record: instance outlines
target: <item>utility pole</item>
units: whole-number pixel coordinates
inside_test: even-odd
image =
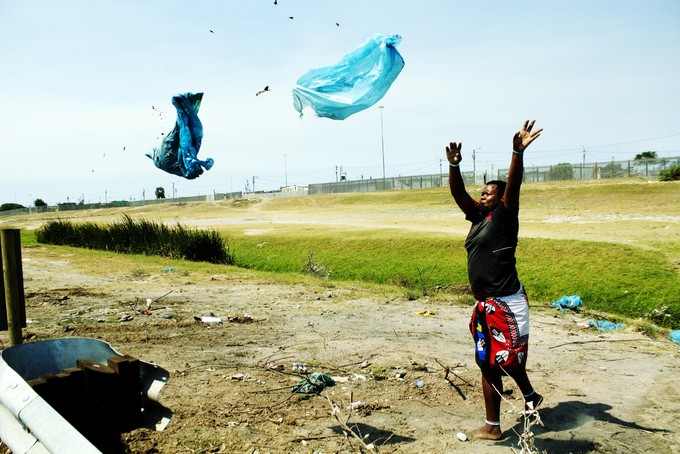
[[[473,165],[473,185],[476,184],[476,150],[481,149],[481,147],[479,147],[475,149],[474,148],[472,153]]]
[[[585,179],[585,169],[586,155],[585,148],[583,145],[583,157],[582,172],[582,179]]]
[[[253,176],[252,179],[252,191],[255,192],[255,180],[256,176]]]
[[[384,106],[379,106],[380,111],[381,127],[381,138],[382,156],[382,160],[383,180],[384,180],[386,176],[385,171],[385,166],[384,145],[384,141],[383,120],[383,112]]]
[[[285,184],[286,188],[288,186],[287,175],[287,154],[284,154],[284,166],[285,180]]]

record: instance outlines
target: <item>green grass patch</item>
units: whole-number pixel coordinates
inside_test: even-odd
[[[462,237],[431,236],[422,238],[387,237],[366,232],[327,236],[293,236],[255,235],[231,236],[231,243],[237,254],[237,265],[265,271],[288,273],[308,272],[311,260],[317,269],[322,269],[328,279],[398,285],[408,290],[406,294],[415,297],[428,295],[440,290],[453,289],[459,292],[467,288],[467,259]],[[665,327],[680,327],[680,276],[666,258],[653,251],[620,244],[565,240],[521,239],[517,254],[519,275],[532,301],[550,303],[568,295],[580,295],[587,309],[634,317],[645,317]]]
[[[158,255],[164,257],[222,264],[233,264],[234,258],[226,242],[220,234],[212,230],[188,229],[179,224],[172,228],[160,223],[144,220],[135,220],[124,214],[122,220],[106,225],[102,225],[91,222],[76,223],[62,220],[51,221],[45,224],[36,231],[35,236],[38,243],[71,246],[130,254]]]

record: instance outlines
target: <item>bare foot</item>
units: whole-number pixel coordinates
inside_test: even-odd
[[[503,436],[500,426],[494,425],[485,424],[485,425],[477,429],[472,433],[472,437],[479,439],[496,440],[500,440]]]
[[[529,399],[525,400],[525,410],[536,410],[543,400],[543,396],[539,394],[536,392],[534,392]]]

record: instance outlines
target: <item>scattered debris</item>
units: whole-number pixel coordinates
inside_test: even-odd
[[[351,402],[348,408],[350,409],[348,410],[355,410],[363,408],[369,405],[362,401],[357,401],[355,402]]]
[[[414,313],[415,315],[424,316],[433,316],[437,315],[437,312],[432,310],[421,310],[423,311],[418,311]]]
[[[466,440],[468,439],[466,435],[467,434],[461,433],[463,432],[458,432],[456,435],[457,438],[462,442],[468,441]]]
[[[228,321],[231,323],[242,323],[240,324],[246,323],[250,323],[254,322],[254,320],[249,314],[245,313],[244,314],[243,316],[232,316],[228,317]]]
[[[614,331],[624,327],[626,325],[622,323],[616,324],[608,321],[602,320],[592,321],[588,323],[588,327],[594,327],[598,329],[598,331],[605,332]]]
[[[307,365],[304,363],[294,363],[293,362],[292,367],[293,372],[301,373],[303,374],[307,372]]]
[[[572,310],[577,310],[577,308],[584,306],[580,297],[576,295],[571,296],[564,296],[559,300],[552,303],[552,306],[557,308],[560,312],[564,313],[564,307]]]
[[[672,341],[680,344],[680,330],[678,330],[670,333],[669,336]]]
[[[313,374],[297,383],[292,389],[292,393],[319,394],[324,388],[334,386],[335,382],[332,377],[315,371]]]
[[[202,323],[211,324],[222,324],[222,322],[221,318],[212,316],[202,316],[200,317],[194,316],[194,320],[204,322]]]

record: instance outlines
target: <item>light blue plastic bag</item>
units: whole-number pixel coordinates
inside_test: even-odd
[[[382,99],[403,68],[405,62],[396,48],[402,38],[398,35],[390,35],[376,34],[347,55],[336,65],[311,70],[300,77],[292,91],[295,109],[302,115],[304,107],[311,107],[318,116],[342,121],[353,114],[368,108]]]
[[[674,342],[680,344],[680,330],[676,330],[678,331],[674,331],[669,334],[670,339]]]
[[[597,327],[598,331],[607,332],[617,330],[626,326],[622,323],[615,324],[611,322],[603,320],[598,320],[597,322],[593,321],[589,322],[588,325],[590,327]]]
[[[574,295],[572,296],[564,296],[559,300],[552,303],[552,306],[557,307],[561,312],[565,312],[563,308],[568,308],[574,310],[579,307],[583,305],[581,298],[578,296]]]
[[[214,164],[213,159],[199,160],[197,156],[203,139],[203,127],[198,115],[203,93],[186,93],[173,96],[172,103],[175,107],[177,112],[177,119],[173,129],[163,140],[159,149],[154,146],[152,155],[148,153],[145,155],[152,159],[156,167],[169,173],[189,179],[194,179],[203,173],[203,167],[208,171]]]

